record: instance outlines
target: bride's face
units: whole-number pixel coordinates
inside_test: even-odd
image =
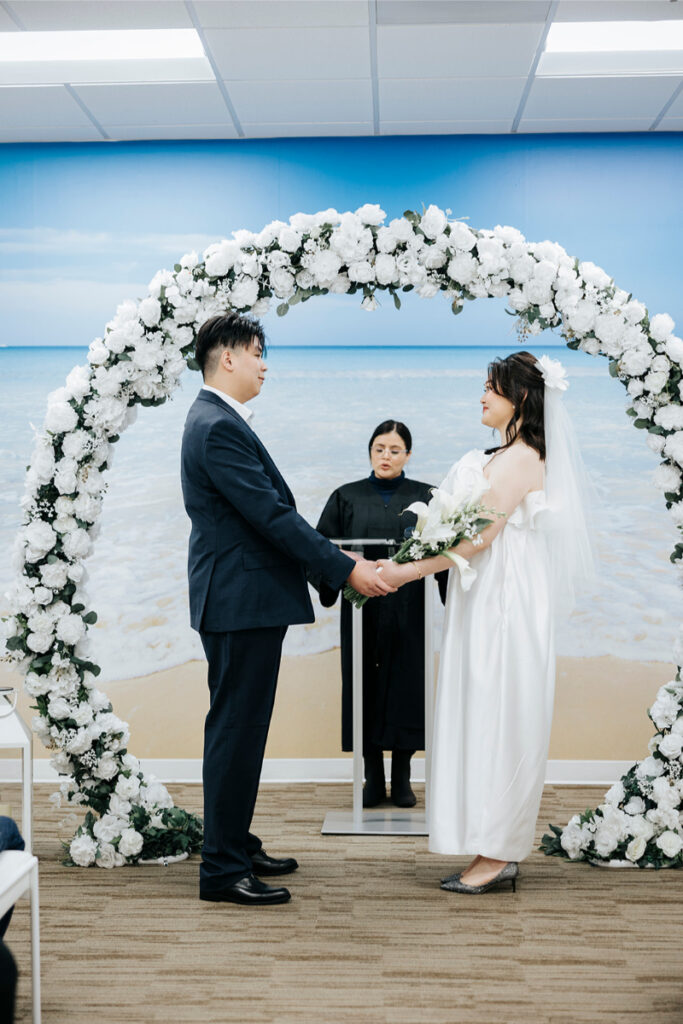
[[[484,392],[480,400],[482,407],[482,413],[481,422],[485,425],[497,430],[503,435],[507,425],[513,416],[515,407],[511,401],[494,391],[490,381],[486,381]]]

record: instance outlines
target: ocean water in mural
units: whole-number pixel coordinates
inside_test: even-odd
[[[367,441],[374,426],[388,416],[406,421],[413,434],[414,450],[409,475],[437,485],[453,462],[468,448],[489,446],[493,435],[479,423],[479,402],[487,361],[511,348],[290,348],[273,346],[268,355],[269,371],[263,393],[254,403],[254,425],[294,491],[301,513],[313,524],[333,487],[368,474]],[[185,569],[189,523],[183,511],[179,479],[179,449],[184,418],[201,382],[197,374],[188,372],[172,401],[157,409],[141,409],[137,420],[116,445],[99,537],[89,563],[88,593],[100,619],[91,633],[105,680],[143,675],[203,655],[197,636],[189,629]],[[622,386],[608,376],[605,362],[560,347],[554,351],[568,367],[572,385],[566,396],[600,500],[593,521],[600,559],[598,582],[558,634],[558,653],[585,656],[610,654],[636,660],[668,660],[677,624],[672,611],[680,597],[668,555],[675,541],[674,526],[650,480],[657,461],[624,413],[625,397]],[[59,385],[74,364],[85,361],[86,349],[69,348],[0,349],[0,594],[5,594],[12,577],[10,551],[21,520],[23,478],[32,444],[32,425],[41,426],[47,393]],[[289,630],[284,653],[299,655],[327,650],[338,643],[338,609],[323,610],[316,604],[317,622]]]

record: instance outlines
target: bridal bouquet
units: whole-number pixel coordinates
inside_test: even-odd
[[[417,523],[410,536],[403,543],[392,559],[395,563],[401,564],[444,554],[459,568],[462,588],[467,591],[476,577],[476,573],[462,556],[450,550],[463,540],[471,540],[475,545],[482,542],[479,535],[493,520],[496,513],[482,505],[483,484],[488,485],[482,476],[482,484],[475,485],[475,489],[458,486],[452,491],[442,488],[434,488],[429,503],[415,502],[405,510],[417,514]],[[343,596],[360,609],[369,598],[360,594],[352,586],[346,585]]]

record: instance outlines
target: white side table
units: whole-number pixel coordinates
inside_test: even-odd
[[[33,1024],[41,1024],[40,960],[39,913],[38,871],[38,859],[30,853],[19,851],[0,852],[0,916],[4,915],[22,895],[29,895],[31,910],[32,1010]]]
[[[18,748],[22,749],[22,834],[25,841],[27,851],[32,851],[32,733],[16,710],[10,714],[0,717],[0,749]]]

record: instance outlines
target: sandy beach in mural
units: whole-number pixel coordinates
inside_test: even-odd
[[[647,755],[647,743],[655,730],[646,713],[660,685],[673,678],[673,666],[663,662],[638,662],[608,656],[591,658],[558,657],[555,710],[550,750],[550,759],[576,759],[637,760]],[[197,660],[146,676],[108,683],[105,687],[117,714],[131,725],[130,750],[141,758],[200,758],[202,754],[202,727],[208,704],[205,662]],[[335,649],[324,653],[284,658],[266,756],[272,758],[341,758],[339,650]],[[1,685],[22,685],[19,676],[0,665]],[[21,691],[18,705],[27,721],[32,715],[29,697]],[[36,741],[35,757],[50,756]]]

